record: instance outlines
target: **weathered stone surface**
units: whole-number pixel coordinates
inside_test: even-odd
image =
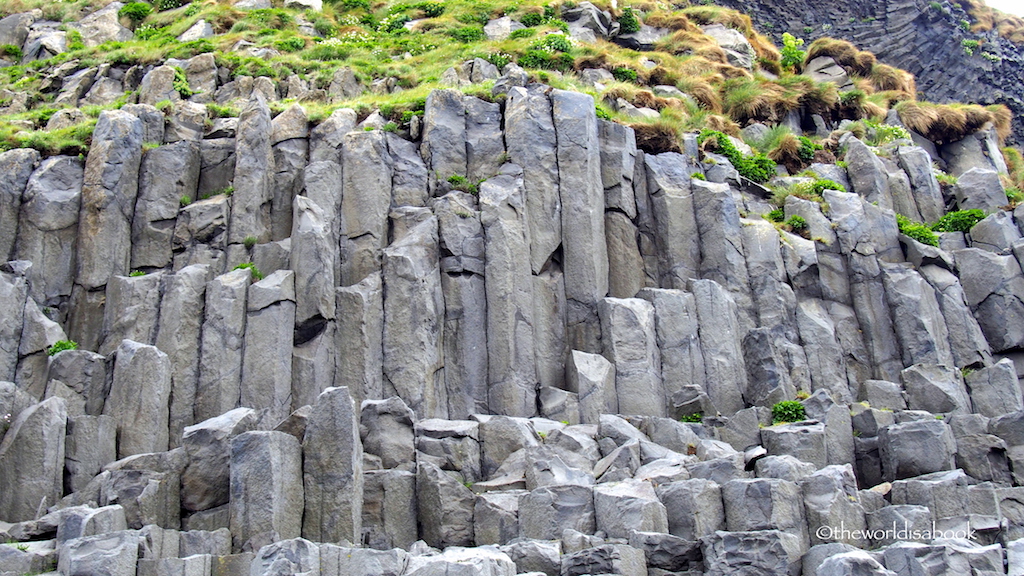
[[[60,398],[50,398],[21,412],[16,418],[0,444],[0,480],[5,488],[0,494],[0,514],[6,521],[15,522],[35,519],[39,508],[56,504],[63,492],[63,478],[65,439],[67,420],[66,402]]]
[[[475,501],[473,493],[454,477],[429,463],[420,462],[417,467],[417,500],[419,508],[419,521],[422,529],[421,536],[429,545],[440,548],[451,546],[468,546],[474,543],[474,525],[473,520]]]
[[[502,175],[482,183],[480,188],[481,220],[484,228],[486,263],[485,273],[487,304],[488,387],[488,407],[492,413],[530,417],[536,412],[535,394],[536,374],[534,367],[533,314],[533,288],[529,265],[528,207],[523,202],[524,180],[511,175]]]
[[[188,458],[188,463],[182,473],[182,507],[191,511],[207,510],[228,503],[230,490],[229,464],[231,455],[231,442],[235,436],[254,430],[258,422],[258,416],[255,411],[249,408],[238,408],[215,417],[185,428],[182,443]]]
[[[909,268],[886,265],[881,266],[886,295],[893,318],[900,319],[893,324],[901,346],[901,355],[905,365],[921,363],[952,365],[953,359],[947,327],[934,292],[925,280],[915,271]]]
[[[952,433],[947,425],[940,420],[926,419],[892,425],[880,430],[878,442],[883,475],[886,480],[894,480],[912,477],[943,470],[948,470],[954,467],[953,456],[956,446]]]
[[[336,288],[337,348],[346,352],[337,356],[337,384],[347,387],[355,400],[360,403],[365,399],[378,399],[383,397],[383,350],[382,346],[384,313],[382,280],[380,274],[375,273],[350,286]]]
[[[826,428],[823,423],[815,421],[803,421],[805,422],[781,424],[765,428],[761,432],[762,441],[769,454],[776,455],[782,455],[787,454],[814,465],[818,468],[824,467],[828,461],[828,455],[826,445]]]
[[[998,352],[1024,344],[1024,332],[1018,319],[1024,318],[1024,304],[1018,294],[1024,294],[1024,276],[1016,259],[1011,256],[1001,256],[976,248],[968,248],[954,253],[967,303],[970,307],[993,351]]]
[[[393,390],[421,417],[446,417],[447,404],[444,392],[443,312],[444,308],[439,267],[439,255],[436,218],[431,217],[411,230],[405,237],[389,246],[384,252],[384,281],[385,287],[383,343],[384,373],[388,389]]]
[[[118,12],[123,5],[117,2],[95,11],[86,16],[73,25],[80,33],[84,44],[88,47],[94,47],[109,41],[122,42],[130,40],[134,37],[130,30],[120,25]]]
[[[557,162],[557,138],[552,116],[552,105],[547,95],[538,84],[534,89],[514,88],[509,91],[505,115],[505,136],[510,160],[523,168],[524,191],[519,210],[525,229],[529,232],[523,236],[529,247],[531,272],[540,272],[562,239],[561,202],[559,192],[559,170]]]
[[[208,270],[208,266],[194,265],[182,269],[175,273],[164,277],[160,319],[154,339],[156,347],[168,354],[171,371],[171,400],[169,410],[169,446],[173,448],[179,446],[184,428],[195,423],[195,408],[199,379],[199,352]]]
[[[249,270],[241,269],[218,277],[209,282],[207,287],[205,309],[201,334],[199,375],[194,412],[194,419],[201,421],[218,416],[234,408],[239,401],[246,313],[246,295],[251,279]]]
[[[37,302],[49,303],[71,295],[78,235],[78,216],[82,200],[83,168],[80,159],[64,156],[56,156],[44,160],[29,178],[22,195],[14,252],[17,258],[32,261],[33,265],[27,275],[31,283],[31,295]]]
[[[587,574],[620,574],[624,576],[643,576],[646,572],[646,560],[644,552],[630,546],[621,544],[607,544],[566,555],[562,560],[562,575],[567,576],[581,576]]]
[[[907,394],[908,406],[911,410],[924,410],[934,413],[958,413],[969,412],[971,407],[969,397],[963,383],[963,378],[959,370],[942,366],[918,364],[901,371],[901,379]]]
[[[392,397],[385,400],[368,400],[363,403],[361,409],[361,435],[363,448],[366,452],[380,457],[384,468],[394,468],[413,463],[416,458],[416,446],[414,434],[415,414],[399,397]]]
[[[440,554],[429,556],[415,556],[410,558],[406,576],[433,576],[438,575],[461,576],[513,576],[517,573],[515,565],[506,554],[491,548],[472,549],[453,547]]]
[[[293,221],[293,202],[295,197],[302,193],[304,185],[303,179],[308,156],[308,121],[304,109],[295,104],[272,120],[272,131],[271,140],[274,159],[274,171],[272,177],[272,196],[270,210],[271,239],[278,241],[288,237],[291,233]]]
[[[183,196],[198,200],[198,184],[200,172],[200,147],[197,142],[181,141],[146,151],[143,155],[139,172],[139,188],[132,225],[131,268],[136,269],[146,267],[162,268],[171,262],[175,223]]]
[[[24,320],[28,291],[28,284],[24,276],[1,272],[0,277],[0,304],[8,315],[7,320],[0,327],[0,380],[11,382],[15,382],[19,356],[19,348],[23,330]]]
[[[970,391],[971,401],[974,411],[987,417],[993,418],[1021,410],[1023,407],[1020,387],[1013,362],[1005,358],[994,365],[967,373],[965,377],[965,382]]]
[[[578,311],[584,317],[578,317],[575,308],[579,306],[592,309],[608,292],[608,261],[604,222],[604,194],[601,176],[601,158],[599,149],[597,124],[592,97],[586,94],[556,90],[551,93],[552,111],[557,138],[557,152],[565,291],[569,312],[569,340],[582,348],[583,334],[594,331],[585,327],[575,328],[580,323],[593,323],[591,312]],[[587,343],[587,349],[596,346],[596,338]],[[528,194],[533,192],[527,184]]]
[[[234,551],[255,551],[272,542],[299,536],[302,528],[303,495],[302,486],[302,453],[299,441],[290,435],[280,432],[253,431],[238,435],[231,442],[230,481],[230,520]]]
[[[104,408],[104,413],[114,418],[118,431],[118,459],[133,455],[165,451],[168,447],[168,407],[171,391],[171,368],[168,356],[155,347],[124,339],[117,348],[113,371],[113,379],[109,395]]]
[[[31,175],[40,158],[39,153],[31,149],[17,149],[0,154],[0,220],[0,257],[6,262],[13,254],[19,226],[19,217],[23,200],[23,195]],[[0,20],[0,28],[4,21]]]
[[[342,171],[343,177],[342,208],[340,216],[340,233],[343,238],[341,247],[342,257],[341,285],[349,286],[360,281],[368,275],[381,269],[382,250],[387,242],[387,218],[391,203],[393,164],[387,149],[385,133],[380,131],[348,133],[342,140]]]
[[[698,277],[700,261],[700,247],[690,176],[694,168],[689,157],[675,153],[644,156],[647,178],[646,183],[651,202],[661,286],[666,288],[685,289],[689,279]]]
[[[79,220],[77,284],[90,290],[102,287],[113,274],[127,274],[130,265],[131,247],[131,229],[138,189],[143,137],[143,124],[136,116],[120,110],[102,112],[93,134],[92,146],[86,162],[81,197],[82,206]]]
[[[862,197],[868,202],[873,202],[882,208],[893,209],[893,200],[889,188],[885,167],[881,159],[877,157],[871,149],[858,139],[850,138],[847,142],[846,159],[848,166],[847,170],[852,188],[850,191]]]
[[[600,309],[605,357],[615,365],[615,383],[619,413],[658,416],[665,416],[667,403],[661,381],[660,358],[655,331],[654,306],[649,302],[638,298],[626,299],[605,298],[601,302]]]
[[[239,117],[235,150],[232,204],[228,233],[228,243],[241,244],[249,237],[254,237],[260,242],[271,240],[270,219],[270,206],[273,195],[271,186],[274,169],[274,156],[270,139],[272,129],[270,112],[266,102],[261,96],[255,94],[245,105]]]
[[[336,258],[337,246],[331,242],[332,236],[325,225],[326,218],[323,210],[311,200],[303,196],[299,196],[294,199],[294,221],[292,228],[291,268],[295,271],[296,312],[295,323],[300,326],[313,319],[333,319],[335,315],[334,265]]]
[[[1004,189],[995,170],[979,168],[972,168],[958,176],[954,191],[958,205],[961,210],[980,209],[989,214],[996,212],[1008,203]]]
[[[109,576],[130,576],[136,572],[139,550],[139,537],[135,531],[119,531],[104,534],[75,539],[65,543],[61,550],[58,567],[60,574],[93,574]]]
[[[314,403],[303,441],[303,462],[302,466],[305,501],[305,512],[302,517],[302,533],[316,541],[338,542],[342,540],[361,541],[361,507],[363,487],[362,460],[362,446],[359,435],[359,417],[347,388],[326,389]]]
[[[428,97],[423,118],[422,153],[430,174],[435,177],[431,179],[433,187],[453,176],[468,177],[467,166],[466,123],[466,107],[463,102],[463,95],[459,90],[433,90]]]
[[[627,538],[632,531],[653,532],[668,532],[668,523],[665,506],[659,501],[652,484],[648,482],[626,481],[622,482],[604,483],[594,487],[594,499],[596,526],[610,537],[617,538]]]
[[[110,279],[106,292],[106,301],[109,306],[105,307],[103,327],[104,336],[98,349],[101,354],[108,354],[116,349],[125,338],[146,344],[153,343],[160,310],[160,290],[163,278],[162,272],[141,276],[115,276]]]
[[[595,513],[593,491],[590,486],[580,486],[567,485],[541,487],[521,497],[519,503],[520,533],[522,537],[545,540],[560,539],[564,529],[571,529],[588,534],[593,533],[595,526]]]
[[[615,386],[615,365],[602,356],[573,350],[566,363],[566,386],[569,391],[577,394],[580,408],[580,422],[588,424],[597,424],[602,413],[618,413],[618,397]]]
[[[741,573],[766,573],[795,576],[801,573],[801,558],[807,546],[798,535],[773,530],[743,532],[717,532],[702,541],[705,561],[705,575],[712,576]]]
[[[823,302],[817,299],[808,299],[799,303],[796,314],[800,335],[808,365],[808,370],[814,390],[823,389],[830,391],[838,401],[848,402],[853,398],[847,382],[847,370],[844,356],[837,338],[836,327]]]
[[[68,418],[64,460],[64,487],[67,492],[76,492],[86,487],[91,480],[99,473],[104,466],[116,460],[116,425],[111,417],[103,415],[92,416],[88,415],[78,415]]]
[[[926,265],[920,268],[920,272],[936,291],[936,297],[946,323],[952,355],[956,366],[964,366],[979,362],[987,363],[991,356],[989,345],[978,323],[967,304],[965,293],[960,281],[951,271],[937,265]]]
[[[728,416],[744,408],[742,394],[747,386],[747,375],[743,360],[741,338],[737,317],[738,312],[735,303],[722,286],[712,280],[695,280],[690,282],[690,290],[695,296],[697,317],[701,326],[718,326],[716,330],[700,330],[699,335],[707,380],[707,394],[717,411]]]
[[[364,479],[362,514],[363,539],[366,546],[382,550],[394,548],[409,548],[418,538],[416,486],[416,473],[400,470],[365,471]]]
[[[240,384],[240,405],[265,411],[261,421],[272,427],[285,418],[292,410],[292,379],[291,375],[294,313],[294,272],[280,270],[248,287],[242,364]]]
[[[807,528],[799,486],[786,480],[774,479],[735,479],[722,485],[722,494],[728,529],[733,532],[756,530],[778,530],[793,534],[803,540],[807,539]]]

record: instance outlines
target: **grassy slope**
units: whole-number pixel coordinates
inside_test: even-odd
[[[283,83],[293,73],[325,89],[339,67],[349,67],[366,86],[374,79],[393,77],[405,91],[387,95],[366,94],[347,103],[302,103],[315,123],[340,107],[354,107],[362,117],[377,109],[400,127],[423,108],[425,98],[448,67],[479,56],[499,66],[514,60],[529,70],[534,79],[559,87],[591,93],[598,100],[616,96],[661,111],[657,119],[622,118],[602,108],[602,115],[635,126],[641,139],[658,149],[670,149],[680,132],[711,128],[736,136],[740,126],[752,121],[777,123],[791,110],[805,108],[835,121],[846,118],[880,120],[895,106],[913,128],[936,140],[954,140],[992,120],[1005,129],[1010,120],[1002,107],[943,106],[917,102],[913,78],[905,72],[876,62],[873,56],[843,41],[822,39],[807,47],[777,48],[753,29],[748,16],[712,5],[626,0],[612,13],[620,19],[627,5],[646,23],[673,31],[651,52],[635,52],[601,40],[592,45],[566,44],[560,34],[567,26],[559,18],[565,0],[462,0],[406,2],[395,0],[327,0],[321,13],[278,8],[245,12],[217,0],[199,0],[173,8],[180,0],[154,0],[156,10],[139,22],[121,21],[136,30],[135,40],[87,48],[69,31],[70,51],[48,60],[0,70],[0,86],[15,91],[26,91],[33,95],[32,111],[0,118],[0,148],[30,146],[49,154],[85,152],[98,107],[84,108],[88,121],[55,133],[41,130],[55,110],[51,102],[55,94],[39,94],[40,83],[54,66],[75,59],[82,68],[106,62],[122,66],[159,64],[168,58],[184,58],[213,51],[219,66],[229,68],[235,76],[266,76]],[[723,52],[698,26],[718,22],[743,32],[755,49],[758,61],[753,72],[730,66]],[[40,7],[47,18],[71,23],[107,1],[0,0],[3,15]],[[808,57],[831,55],[850,71],[856,88],[840,94],[833,85],[817,83],[799,73],[805,48]],[[485,41],[481,27],[487,20],[506,15],[535,24],[511,40]],[[611,82],[601,94],[581,83],[573,71],[597,67],[606,68],[623,81]],[[175,38],[202,18],[219,34],[211,39],[182,44]],[[239,56],[230,49],[241,40],[281,53],[267,60]],[[693,97],[691,101],[654,97],[650,85],[672,84]],[[489,83],[466,88],[466,92],[490,99]],[[301,35],[300,24],[312,25],[324,38]],[[234,115],[233,108],[210,106],[211,115]],[[771,144],[793,148],[793,138],[775,138]],[[762,149],[783,161],[787,150]],[[609,0],[596,0],[597,6],[610,11]],[[401,25],[409,19],[418,21],[410,31]],[[289,100],[273,104],[276,111],[284,110]]]

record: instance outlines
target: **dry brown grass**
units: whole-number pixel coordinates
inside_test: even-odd
[[[753,27],[751,18],[747,15],[736,11],[711,5],[685,7],[682,11],[689,19],[702,25],[718,23],[735,29],[749,37],[753,35]]]
[[[891,66],[883,64],[875,64],[871,69],[870,78],[874,88],[878,91],[899,91],[904,92],[913,97],[916,93],[916,84],[913,75],[907,72]]]
[[[791,174],[798,173],[803,167],[803,163],[799,156],[799,152],[801,144],[795,135],[791,134],[785,134],[779,141],[776,147],[768,153],[768,157],[779,164],[783,164]]]
[[[650,14],[644,19],[644,23],[651,26],[661,28],[666,28],[675,31],[681,31],[700,32],[700,28],[682,13],[676,12],[668,12],[659,10]]]
[[[953,104],[943,105],[924,102],[905,101],[897,103],[895,107],[904,125],[935,142],[950,142],[960,140],[968,135],[976,132],[991,122],[995,125],[1001,137],[1009,134],[1009,112],[992,107],[987,108],[976,105]]]
[[[872,69],[876,62],[874,55],[869,52],[860,51],[850,42],[829,37],[823,37],[813,41],[808,48],[805,63],[822,56],[830,57],[853,74],[867,76],[871,74]]]
[[[994,124],[1000,140],[1005,140],[1012,133],[1012,125],[1013,115],[1010,109],[1004,105],[997,104],[985,107],[992,115],[992,121]]]
[[[676,126],[663,122],[653,123],[634,123],[629,125],[635,132],[637,147],[649,154],[656,154],[666,152],[681,152],[680,143],[680,135]]]
[[[996,30],[1000,36],[1016,43],[1024,43],[1024,18],[1004,13],[987,6],[981,0],[961,0],[961,4],[965,5],[968,11],[975,21],[971,28],[972,31],[978,33]]]
[[[716,88],[709,82],[699,77],[684,77],[676,83],[677,88],[694,98],[701,107],[716,112],[721,112],[721,99]]]

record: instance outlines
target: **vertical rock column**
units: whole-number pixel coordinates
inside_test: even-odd
[[[700,255],[700,246],[690,177],[692,165],[688,157],[675,153],[665,153],[656,155],[644,155],[647,178],[647,185],[653,219],[659,274],[659,286],[663,288],[686,289],[688,279],[699,277]]]
[[[422,153],[428,170],[430,191],[435,193],[440,183],[452,176],[467,177],[466,114],[466,107],[463,102],[464,96],[460,91],[452,89],[431,91],[427,98],[424,113]]]
[[[336,355],[336,383],[348,388],[355,401],[360,404],[365,399],[383,399],[383,324],[384,320],[383,285],[380,273],[373,273],[355,285],[336,288],[336,312],[337,316],[336,349],[342,352]]]
[[[5,272],[0,272],[0,310],[4,310],[5,321],[0,322],[0,381],[14,382],[19,358],[18,350],[22,334],[25,305],[28,292],[28,284],[24,275]]]
[[[609,295],[618,298],[633,298],[645,284],[644,265],[639,246],[639,231],[634,221],[637,217],[637,207],[634,193],[633,180],[638,152],[633,128],[605,120],[598,120],[600,143],[601,169],[605,200],[605,222],[606,240],[609,264]]]
[[[512,175],[502,175],[482,183],[480,189],[481,217],[485,236],[487,303],[488,395],[488,411],[497,414],[530,417],[536,412],[536,373],[534,367],[533,288],[530,271],[530,257],[523,191],[523,180]]]
[[[471,196],[456,191],[434,200],[433,209],[438,219],[441,254],[441,281],[445,306],[444,344],[445,368],[445,384],[449,419],[465,419],[471,414],[487,412],[487,351],[484,235],[479,213]]]
[[[597,353],[601,338],[600,321],[597,316],[597,303],[608,293],[608,258],[605,234],[604,207],[605,202],[601,171],[601,163],[596,116],[592,97],[582,93],[554,90],[551,95],[553,117],[556,133],[561,215],[564,280],[567,310],[567,338],[571,348]]]
[[[146,151],[141,161],[138,196],[135,207],[135,217],[132,223],[131,268],[162,268],[172,262],[173,237],[177,216],[184,197],[198,201],[197,195],[201,161],[199,143],[194,141],[180,141],[173,144],[162,146]]]
[[[384,305],[383,354],[386,394],[395,391],[420,418],[447,417],[447,403],[444,386],[444,357],[443,340],[444,306],[439,265],[437,219],[431,216],[411,229],[401,240],[392,243],[384,252],[383,273],[385,290]]]
[[[58,398],[50,398],[25,410],[16,419],[0,444],[0,485],[4,486],[0,493],[0,517],[9,522],[33,520],[41,506],[51,506],[61,499],[63,480],[65,440],[67,417],[65,400]]]
[[[84,349],[95,349],[104,305],[102,289],[114,274],[128,274],[131,255],[131,229],[137,196],[139,171],[142,153],[143,128],[142,121],[127,112],[114,110],[101,113],[93,134],[93,142],[86,161],[78,233],[78,260],[69,330],[71,339],[77,341]]]
[[[167,451],[168,445],[168,408],[171,390],[170,362],[167,355],[154,347],[125,339],[117,349],[113,372],[113,380],[108,398],[104,408],[104,413],[114,418],[118,432],[118,443],[117,454],[119,459],[138,454]]]
[[[160,320],[155,339],[156,347],[168,355],[171,369],[171,392],[169,412],[169,447],[174,448],[180,445],[183,429],[195,423],[195,409],[199,379],[199,361],[200,339],[206,292],[208,265],[191,265],[172,275],[164,276],[164,295],[161,303]]]
[[[650,302],[654,307],[657,341],[660,354],[661,376],[671,416],[676,417],[673,408],[691,398],[707,393],[703,353],[700,348],[699,327],[695,298],[692,294],[678,290],[656,289],[645,288],[639,292],[638,297]]]
[[[146,344],[153,344],[160,311],[161,287],[165,273],[158,272],[141,276],[114,275],[109,281],[105,292],[106,300],[100,344],[97,350],[100,354],[108,354],[115,350],[125,338]]]
[[[39,152],[25,148],[12,150],[0,154],[0,261],[6,262],[13,256],[19,225],[19,219],[24,192],[30,177],[40,158]]]
[[[523,172],[522,213],[531,269],[534,274],[541,271],[561,242],[561,206],[559,194],[559,170],[557,162],[557,142],[551,103],[542,85],[532,85],[530,89],[515,87],[509,91],[505,114],[505,137],[510,161],[522,167]]]
[[[747,378],[742,349],[742,336],[739,331],[736,306],[728,292],[713,280],[692,280],[689,287],[695,298],[699,329],[700,344],[704,359],[708,396],[718,412],[729,417],[745,407],[742,396],[747,387]]]
[[[292,231],[294,198],[303,192],[303,179],[309,151],[309,121],[305,110],[300,104],[294,104],[272,120],[270,143],[273,151],[274,167],[272,182],[270,221],[271,225],[271,238],[276,241],[288,238]]]
[[[228,234],[228,244],[243,244],[248,237],[256,238],[260,243],[271,239],[270,209],[273,195],[272,186],[274,170],[274,157],[270,138],[272,129],[270,111],[266,101],[255,92],[240,114],[237,128],[232,203]]]
[[[751,300],[749,278],[744,250],[742,228],[735,199],[728,185],[695,179],[690,182],[693,197],[694,211],[699,235],[701,259],[700,266],[700,278],[714,280],[729,291],[740,312],[741,330],[745,332],[754,326],[755,311]]]
[[[648,301],[637,298],[625,299],[605,298],[601,303],[600,312],[605,357],[615,365],[615,384],[619,413],[634,415],[662,416],[666,414],[667,401],[661,378],[660,358],[655,331],[655,314],[653,305]]]
[[[347,388],[339,387],[326,389],[317,399],[309,418],[303,441],[303,459],[302,470],[305,500],[302,529],[302,537],[318,542],[339,542],[343,539],[356,543],[362,542],[363,458],[359,427],[359,414]]]
[[[246,316],[246,297],[252,274],[248,269],[240,269],[217,277],[207,284],[204,315],[201,333],[199,375],[194,411],[194,418],[198,423],[217,416],[237,407],[239,400]]]
[[[291,375],[295,309],[294,273],[290,271],[279,270],[248,288],[243,356],[240,386],[240,406],[264,410],[261,422],[262,427],[273,427],[289,415],[292,409],[292,379]]]
[[[301,533],[303,510],[302,453],[300,442],[293,435],[274,431],[254,431],[237,435],[231,442],[230,473],[230,527],[235,551],[254,552],[266,545],[277,541],[299,537]]]
[[[295,274],[296,312],[295,325],[298,338],[294,343],[292,383],[293,403],[296,407],[312,403],[322,390],[335,384],[335,311],[336,307],[334,263],[337,259],[338,247],[325,222],[326,218],[321,208],[311,200],[303,196],[296,196],[293,201],[295,221],[291,227],[291,268]]]
[[[43,161],[29,179],[22,197],[14,253],[14,258],[32,261],[32,266],[27,273],[33,298],[38,302],[56,307],[60,306],[64,314],[68,313],[66,301],[72,295],[84,174],[82,162],[77,158],[56,155]]]
[[[382,252],[387,243],[388,218],[392,197],[393,164],[386,144],[385,133],[381,131],[351,132],[343,137],[342,156],[342,180],[343,184],[340,221],[341,247],[341,286],[350,286],[359,282],[370,274],[381,270]]]

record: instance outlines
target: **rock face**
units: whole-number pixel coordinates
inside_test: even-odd
[[[1021,572],[1024,397],[1020,383],[1024,338],[1024,213],[1008,211],[996,168],[978,167],[993,139],[984,130],[956,151],[961,187],[943,196],[926,149],[902,145],[882,151],[847,136],[847,166],[815,164],[812,170],[849,185],[852,193],[825,190],[828,207],[790,195],[782,210],[807,222],[807,238],[757,216],[769,210],[769,196],[685,135],[678,151],[649,155],[637,147],[638,130],[596,118],[593,97],[528,83],[525,72],[509,65],[497,88],[508,91],[503,106],[452,90],[433,92],[407,133],[384,130],[386,118],[341,109],[315,127],[298,104],[271,117],[272,80],[236,77],[231,88],[245,103],[239,119],[220,118],[202,134],[201,102],[221,101],[215,94],[178,100],[168,126],[154,107],[139,103],[101,114],[86,159],[10,150],[0,159],[0,426],[0,537],[0,574],[59,570],[66,574],[170,574],[561,575],[1002,573],[1004,549],[1010,571]],[[900,235],[894,210],[927,219],[940,217],[949,201],[994,212],[967,234],[943,233],[939,249]],[[621,38],[611,14],[585,2],[564,11],[577,38]],[[911,544],[879,533],[893,523],[977,532],[978,543],[946,538]],[[173,91],[174,69],[127,72],[143,100]],[[212,87],[228,77],[208,54],[180,63],[196,86]],[[757,52],[730,28],[710,26],[726,57],[741,65]],[[478,81],[498,73],[480,58],[459,70]],[[319,91],[295,75],[286,91],[316,99]],[[70,89],[110,71],[68,71]],[[339,71],[335,88],[359,94],[354,74]],[[893,18],[903,18],[911,5],[892,0]],[[489,25],[492,35],[517,28],[509,21]],[[636,42],[665,34],[646,24]],[[783,418],[780,401],[800,403]]]

